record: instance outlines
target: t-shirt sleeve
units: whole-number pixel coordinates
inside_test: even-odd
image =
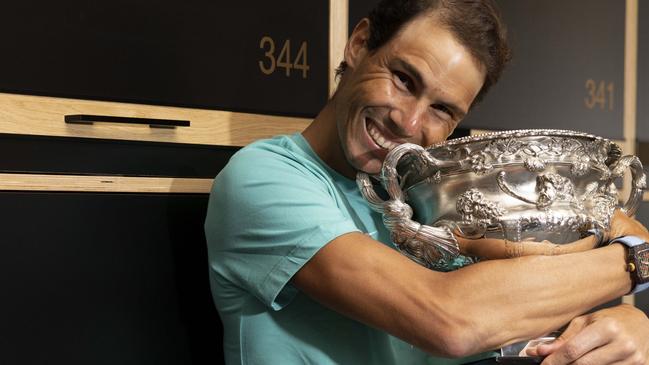
[[[335,197],[335,186],[325,177],[326,172],[312,167],[290,156],[278,155],[269,151],[252,149],[242,151],[234,157],[214,181],[205,226],[209,252],[210,268],[224,279],[250,293],[267,305],[277,310],[289,303],[297,291],[289,282],[293,275],[321,248],[340,235],[359,230]]]

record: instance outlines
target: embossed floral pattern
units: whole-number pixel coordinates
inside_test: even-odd
[[[473,188],[460,195],[456,203],[456,207],[457,211],[465,221],[475,221],[488,224],[492,222],[496,219],[506,214],[506,211],[499,206],[498,203],[487,200],[479,190]]]

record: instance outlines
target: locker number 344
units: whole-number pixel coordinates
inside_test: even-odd
[[[259,47],[264,51],[263,59],[258,62],[261,72],[267,75],[274,73],[278,69],[284,69],[286,77],[291,77],[291,70],[301,71],[302,78],[306,79],[310,68],[308,64],[307,49],[307,42],[303,41],[293,59],[293,54],[291,50],[291,43],[290,39],[286,39],[281,47],[277,47],[275,41],[270,36],[264,36],[260,41]],[[279,52],[276,51],[279,48]]]

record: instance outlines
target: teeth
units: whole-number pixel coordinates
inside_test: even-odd
[[[390,150],[397,146],[398,144],[391,141],[385,139],[378,130],[378,129],[373,126],[373,125],[368,123],[368,127],[367,129],[369,134],[375,143],[381,147],[385,149]]]

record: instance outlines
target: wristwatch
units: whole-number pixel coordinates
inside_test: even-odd
[[[612,239],[609,243],[620,243],[628,247],[627,264],[627,271],[630,273],[633,284],[632,291],[628,294],[633,294],[649,288],[649,243],[642,239],[636,236],[623,236]]]

